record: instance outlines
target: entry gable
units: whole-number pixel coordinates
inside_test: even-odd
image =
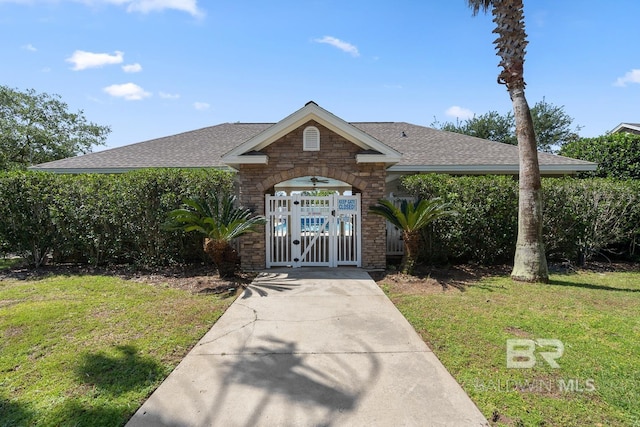
[[[302,108],[243,143],[226,154],[222,158],[223,162],[232,167],[236,167],[241,164],[268,164],[268,156],[259,151],[311,120],[315,121],[351,142],[362,148],[363,152],[356,157],[357,163],[385,163],[389,165],[395,164],[401,160],[402,154],[382,142],[320,107],[315,102],[310,101]]]

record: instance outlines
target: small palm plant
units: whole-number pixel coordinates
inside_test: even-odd
[[[213,193],[209,201],[197,198],[183,198],[184,207],[168,212],[168,221],[164,228],[171,230],[181,230],[185,232],[190,232],[194,231],[204,235],[204,252],[211,257],[218,270],[220,277],[231,277],[235,272],[237,261],[237,254],[231,243],[239,236],[256,231],[257,226],[265,224],[266,220],[263,216],[252,216],[251,210],[236,206],[236,195],[226,195],[221,201],[217,194]]]
[[[371,212],[384,218],[403,232],[404,252],[400,268],[403,273],[412,275],[420,245],[420,231],[427,226],[438,219],[448,216],[458,214],[454,211],[449,209],[449,204],[443,202],[438,198],[428,200],[424,199],[411,202],[403,200],[399,208],[391,201],[382,199],[378,201],[378,204],[370,207]]]

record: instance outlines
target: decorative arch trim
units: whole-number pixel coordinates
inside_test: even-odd
[[[363,192],[367,188],[368,182],[353,174],[337,168],[329,166],[306,166],[304,167],[301,166],[274,174],[257,184],[257,188],[260,192],[265,193],[274,186],[284,181],[309,175],[327,177],[345,182]]]

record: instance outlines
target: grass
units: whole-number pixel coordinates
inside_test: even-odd
[[[493,425],[524,426],[640,425],[640,272],[552,275],[550,284],[516,284],[508,278],[488,278],[463,290],[421,295],[409,295],[394,291],[393,284],[384,284],[383,288],[402,312]],[[527,369],[507,368],[507,339],[557,339],[564,345],[564,354],[555,360],[561,367],[552,369],[540,353],[556,351],[553,347],[535,348],[536,365]],[[533,360],[528,354],[520,358],[512,357],[512,362]]]
[[[133,282],[105,276],[58,276],[35,281],[0,280],[0,421],[0,425],[72,426],[115,426],[124,424],[148,396],[173,369],[185,354],[222,314],[233,299],[210,295],[196,295],[182,290]]]

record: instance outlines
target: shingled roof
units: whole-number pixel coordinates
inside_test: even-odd
[[[617,127],[612,130],[611,133],[624,133],[624,132],[636,134],[640,134],[640,123],[620,123]]]
[[[229,168],[221,159],[225,154],[274,125],[273,123],[224,123],[218,125],[89,154],[36,165],[29,169],[33,170],[72,173],[92,172],[115,173],[150,167],[185,168]],[[420,172],[465,173],[471,174],[494,173],[518,173],[518,147],[403,122],[358,122],[351,125],[402,154],[401,160],[388,168],[389,172],[405,173]],[[595,170],[597,164],[539,152],[540,169],[543,174],[569,174],[581,171]]]

